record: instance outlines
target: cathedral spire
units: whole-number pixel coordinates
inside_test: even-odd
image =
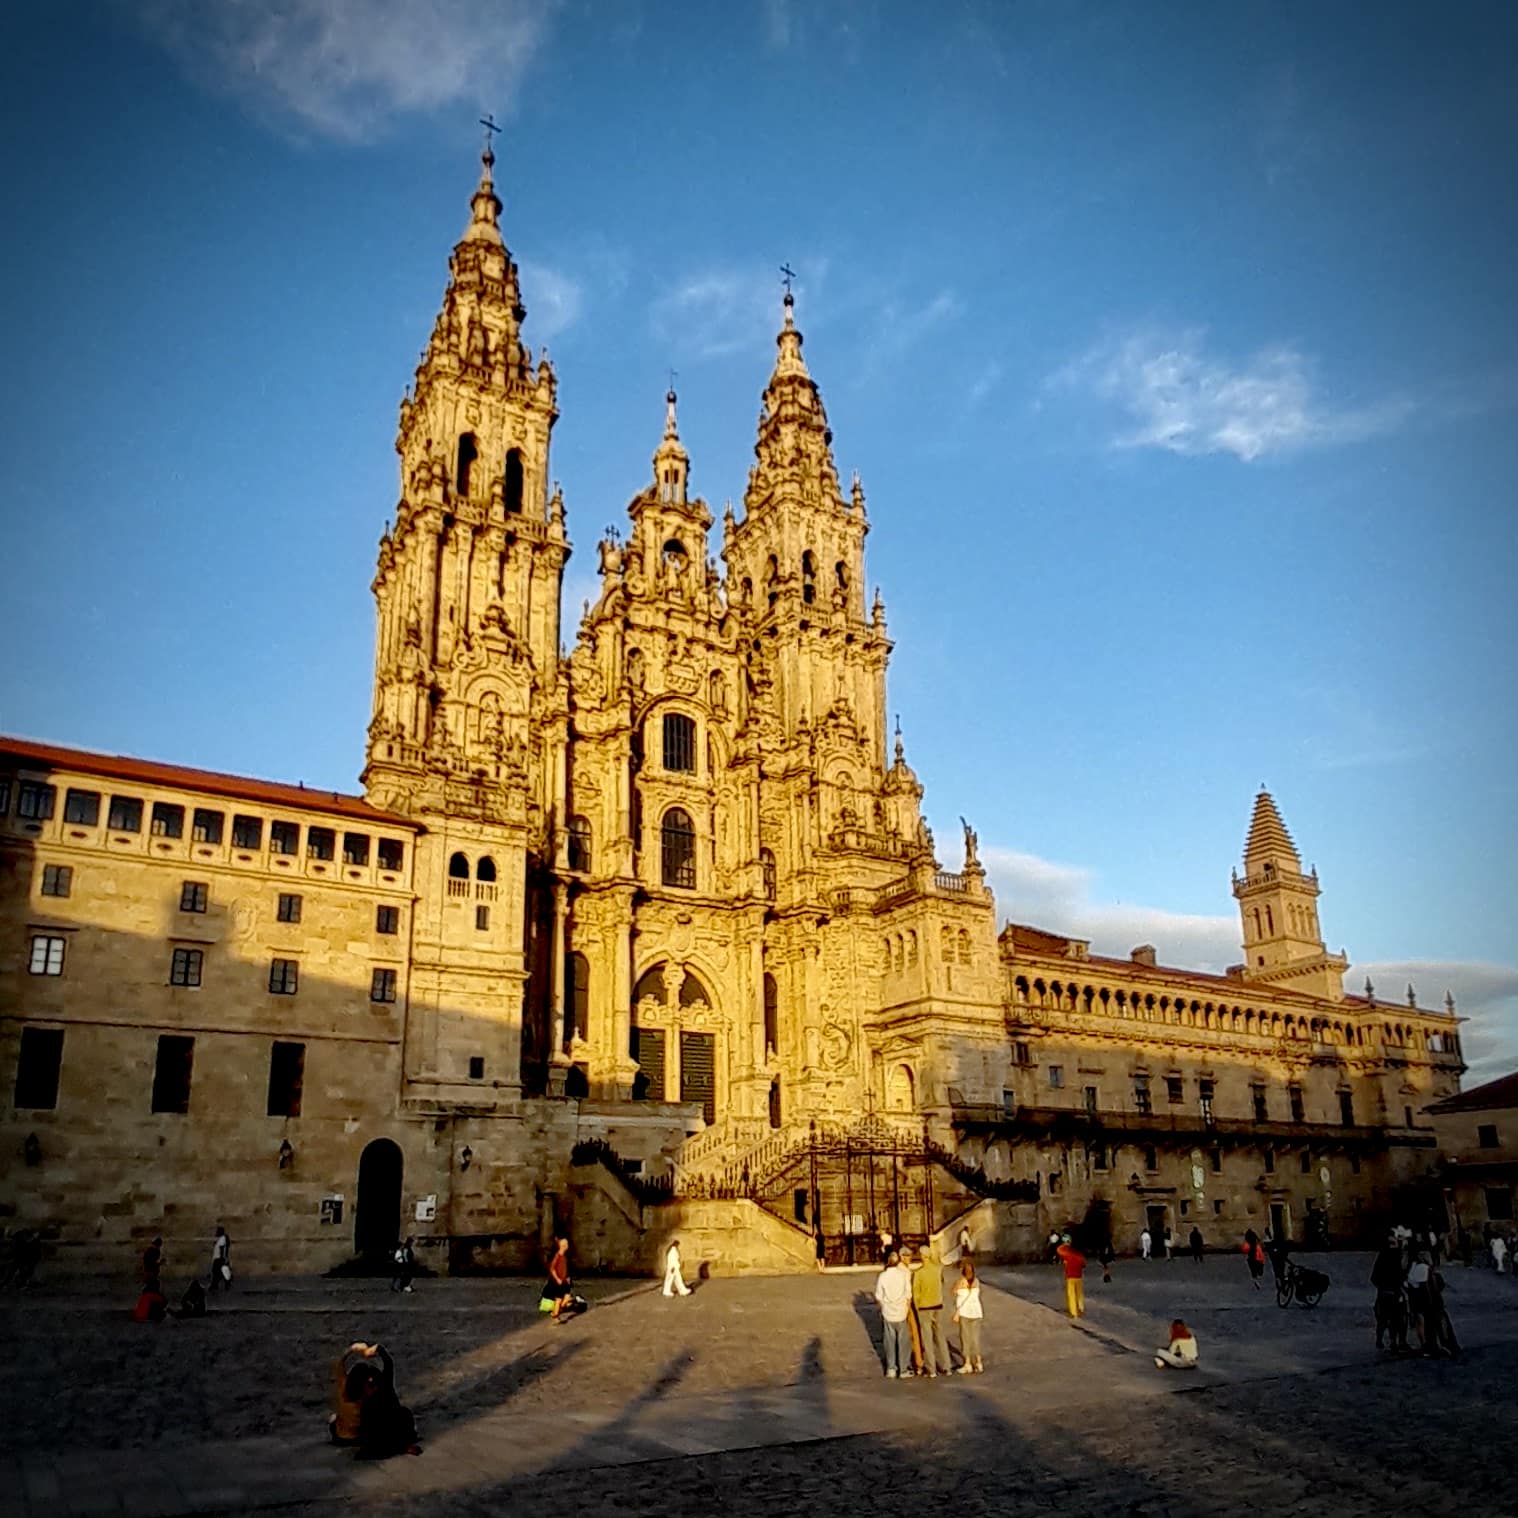
[[[504,246],[499,224],[502,203],[494,190],[493,179],[494,156],[490,133],[497,129],[492,124],[487,130],[486,142],[481,155],[482,170],[479,184],[471,199],[471,222],[464,235],[464,242],[483,242],[499,246]]]
[[[666,417],[663,436],[653,458],[656,491],[660,499],[668,502],[683,503],[686,499],[689,465],[688,455],[679,438],[677,419],[677,395],[672,386],[666,393]]]
[[[810,378],[801,350],[803,338],[794,318],[795,299],[792,291],[788,287],[783,298],[783,325],[777,337],[778,356],[771,384],[772,388],[782,377]]]

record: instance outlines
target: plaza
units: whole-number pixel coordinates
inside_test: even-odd
[[[209,1318],[150,1326],[129,1321],[130,1282],[99,1279],[49,1284],[0,1304],[9,1368],[0,1389],[0,1514],[492,1513],[545,1505],[576,1513],[710,1513],[762,1501],[770,1511],[1203,1514],[1252,1507],[1282,1513],[1508,1511],[1513,1480],[1505,1439],[1518,1382],[1518,1280],[1476,1268],[1448,1267],[1448,1303],[1464,1352],[1457,1363],[1376,1354],[1366,1254],[1309,1256],[1334,1282],[1317,1309],[1278,1308],[1271,1290],[1254,1291],[1238,1255],[1116,1264],[1110,1286],[1088,1271],[1088,1317],[1075,1325],[1062,1316],[1062,1282],[1053,1267],[986,1267],[985,1375],[890,1383],[881,1377],[872,1271],[698,1281],[690,1299],[664,1299],[650,1280],[609,1278],[578,1282],[592,1309],[559,1327],[538,1314],[536,1278],[422,1279],[411,1297],[393,1295],[383,1280],[259,1279],[213,1301]],[[395,1356],[400,1396],[417,1412],[424,1455],[368,1464],[325,1442],[332,1359],[353,1339],[382,1340]],[[1150,1354],[1175,1315],[1194,1326],[1203,1352],[1194,1375],[1156,1371]]]

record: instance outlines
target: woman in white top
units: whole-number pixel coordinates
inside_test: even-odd
[[[960,1350],[963,1364],[957,1369],[960,1374],[983,1372],[984,1368],[981,1356],[980,1332],[983,1315],[980,1285],[971,1261],[962,1262],[960,1279],[955,1283],[955,1310],[952,1321],[960,1326]]]
[[[1155,1350],[1155,1363],[1157,1367],[1194,1368],[1198,1365],[1198,1345],[1194,1334],[1182,1320],[1173,1320],[1170,1332],[1170,1341],[1167,1348]]]

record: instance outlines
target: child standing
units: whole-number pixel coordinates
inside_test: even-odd
[[[1067,1311],[1071,1319],[1076,1319],[1084,1316],[1084,1296],[1083,1277],[1087,1262],[1086,1257],[1072,1242],[1070,1234],[1064,1234],[1056,1251],[1057,1255],[1063,1266],[1065,1280]]]
[[[960,1350],[963,1364],[957,1369],[959,1374],[984,1372],[980,1337],[983,1314],[980,1286],[972,1262],[966,1259],[961,1266],[961,1276],[955,1287],[955,1311],[952,1320],[960,1326]]]

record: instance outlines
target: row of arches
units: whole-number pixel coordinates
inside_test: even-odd
[[[464,432],[458,439],[455,470],[455,494],[461,498],[468,498],[473,494],[478,481],[479,450],[476,435],[472,432]],[[510,513],[521,513],[524,502],[524,467],[522,455],[518,447],[507,450],[503,465],[503,501],[505,510]]]
[[[491,856],[481,856],[474,866],[472,872],[469,858],[463,851],[456,851],[450,857],[448,865],[448,877],[453,880],[468,880],[472,877],[479,882],[495,883],[497,879],[496,866]]]
[[[899,972],[918,963],[918,937],[915,929],[909,929],[884,936],[885,963],[889,971]],[[957,931],[946,924],[940,931],[940,950],[943,963],[947,965],[957,964],[968,966],[972,961],[972,945],[968,931],[962,928]]]

